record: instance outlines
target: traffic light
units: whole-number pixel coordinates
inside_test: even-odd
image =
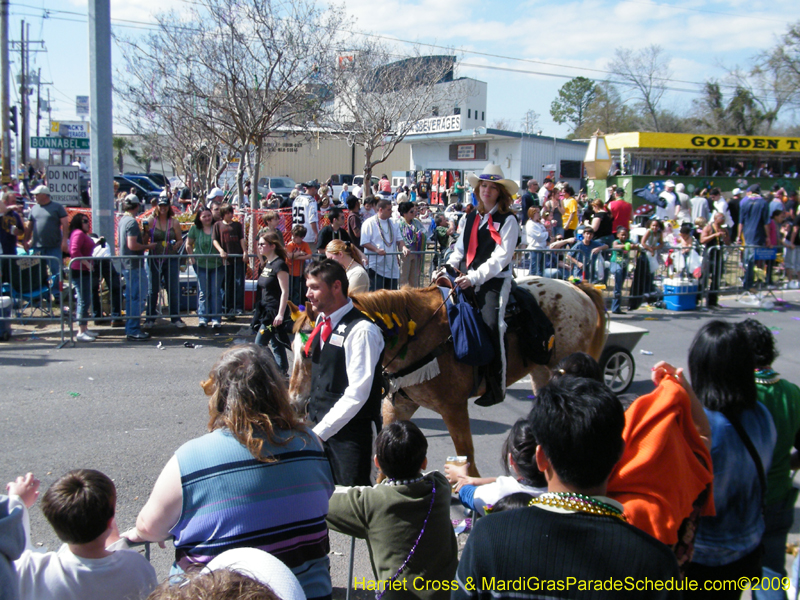
[[[9,110],[10,114],[9,115],[9,129],[15,133],[18,133],[17,118],[17,106],[12,106]]]

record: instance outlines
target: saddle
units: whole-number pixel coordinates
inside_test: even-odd
[[[518,350],[524,361],[542,365],[549,364],[555,345],[555,330],[550,320],[541,308],[533,295],[526,289],[520,287],[513,283],[509,298],[509,302],[505,312],[505,320],[509,331],[517,331]]]

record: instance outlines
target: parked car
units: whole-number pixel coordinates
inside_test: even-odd
[[[260,195],[265,199],[270,192],[272,192],[280,197],[281,201],[288,199],[291,193],[295,189],[296,183],[293,179],[287,177],[263,177],[259,179],[257,188]]]
[[[333,198],[338,202],[344,183],[348,183],[348,188],[351,193],[355,186],[362,186],[364,179],[363,174],[353,175],[336,174],[331,176],[333,187]],[[380,179],[376,177],[372,177],[371,181],[373,185],[377,185]]]
[[[135,194],[141,200],[147,203],[149,203],[152,198],[158,198],[160,191],[156,191],[148,190],[138,183],[121,175],[117,175],[113,178],[119,185],[119,190]]]
[[[152,173],[124,173],[123,175],[127,177],[134,175],[147,177],[158,186],[164,189],[169,182],[168,179],[164,174],[151,172]]]
[[[127,179],[139,184],[140,186],[149,191],[156,191],[160,193],[164,187],[158,184],[147,175],[128,173],[122,175]]]

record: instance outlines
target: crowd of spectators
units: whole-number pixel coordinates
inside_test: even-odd
[[[198,199],[177,189],[167,189],[152,201],[152,211],[144,220],[140,214],[147,208],[137,196],[120,190],[120,213],[117,246],[91,233],[91,225],[75,216],[71,226],[67,211],[51,198],[44,184],[31,190],[36,202],[27,210],[16,191],[7,190],[0,205],[3,254],[27,251],[45,256],[53,277],[51,287],[54,303],[60,300],[62,270],[55,265],[65,257],[88,260],[73,264],[74,311],[79,320],[77,339],[81,342],[95,341],[98,332],[89,328],[89,318],[125,329],[129,340],[145,340],[163,312],[177,329],[187,326],[182,317],[190,311],[181,282],[189,265],[197,279],[197,326],[217,328],[244,315],[247,291],[258,291],[257,280],[258,249],[250,244],[250,232],[270,228],[280,234],[289,273],[289,300],[298,306],[306,303],[302,268],[314,256],[348,257],[354,278],[366,270],[370,290],[426,285],[433,269],[447,261],[474,206],[472,188],[460,182],[444,194],[449,204],[429,205],[425,182],[392,188],[384,175],[375,186],[353,186],[334,197],[332,185],[314,180],[298,185],[285,209],[247,213],[238,211],[229,194],[216,187]],[[800,250],[796,246],[800,222],[796,192],[777,187],[763,192],[757,184],[724,195],[718,188],[692,188],[667,180],[661,193],[636,190],[653,203],[651,213],[634,215],[623,188],[610,187],[605,198],[591,199],[564,182],[530,180],[511,206],[521,226],[514,266],[516,274],[586,280],[608,288],[613,313],[661,301],[659,286],[672,279],[696,285],[698,296],[705,293],[708,308],[719,304],[719,289],[770,287],[780,282],[789,287],[800,286]],[[125,257],[121,263],[88,259],[116,254]],[[11,267],[2,268],[3,283],[9,283]],[[107,290],[109,299],[104,308],[99,290]],[[765,259],[756,248],[776,251]],[[258,218],[258,228],[252,230],[247,218]],[[737,242],[746,245],[740,252],[730,250]],[[137,281],[123,277],[126,269]],[[163,311],[162,297],[170,310]]]
[[[785,548],[797,497],[790,472],[799,466],[800,389],[772,369],[778,352],[773,332],[754,318],[739,322],[709,321],[697,332],[688,350],[687,370],[661,361],[652,370],[653,391],[635,399],[617,397],[604,385],[598,363],[585,353],[571,354],[554,367],[552,380],[532,400],[530,413],[513,424],[501,453],[506,475],[484,478],[469,477],[466,465],[429,470],[426,437],[412,421],[399,421],[383,427],[374,442],[374,464],[382,482],[364,486],[335,486],[330,449],[291,408],[284,379],[264,348],[252,343],[224,351],[201,386],[208,398],[209,432],[179,447],[163,469],[133,527],[120,535],[115,518],[115,485],[105,474],[89,469],[70,471],[51,485],[42,498],[41,510],[64,544],[57,552],[38,552],[31,547],[28,513],[39,495],[39,482],[30,472],[9,483],[0,503],[0,570],[4,599],[279,598],[331,598],[328,529],[367,540],[377,596],[411,590],[403,598],[535,598],[538,591],[493,585],[536,577],[537,581],[671,581],[673,586],[648,590],[647,598],[708,598],[707,586],[743,577],[776,581],[781,593],[786,589]],[[158,584],[155,570],[131,544],[172,540],[176,554],[170,575]],[[476,515],[461,557],[450,516],[451,493]],[[572,597],[569,587],[548,589],[548,598]],[[619,590],[600,587],[591,597],[614,598]],[[738,587],[715,595],[738,599]],[[755,598],[771,597],[757,590]]]

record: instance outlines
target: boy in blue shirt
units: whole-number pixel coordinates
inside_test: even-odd
[[[583,280],[596,281],[595,273],[597,260],[602,260],[602,257],[598,258],[597,255],[604,250],[608,249],[608,245],[594,239],[595,231],[590,227],[585,226],[577,228],[577,236],[579,239],[573,247],[567,256],[567,262],[573,265],[573,276]]]

